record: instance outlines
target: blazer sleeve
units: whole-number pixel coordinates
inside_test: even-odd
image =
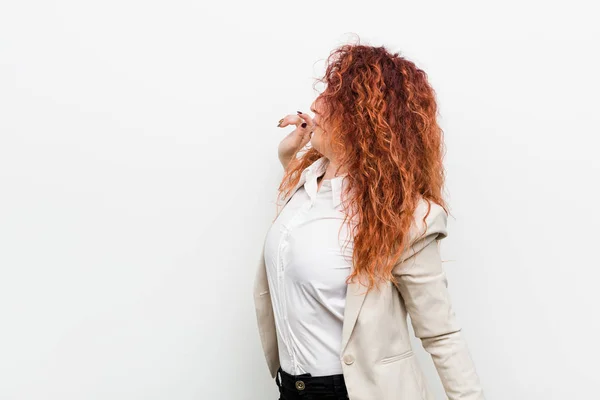
[[[442,265],[439,248],[439,241],[447,236],[447,213],[439,204],[431,202],[431,208],[424,228],[413,230],[419,233],[410,243],[409,249],[394,268],[393,273],[398,283],[398,289],[405,303],[416,336],[420,339],[425,350],[430,354],[449,400],[484,400],[484,394],[470,354],[451,305],[451,300],[447,289],[448,283]],[[416,209],[416,227],[420,225],[427,209],[427,205]]]

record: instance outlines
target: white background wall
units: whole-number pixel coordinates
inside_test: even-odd
[[[488,399],[596,399],[599,351],[599,182],[599,30],[592,2],[512,1],[494,2],[243,2],[214,4],[188,0],[150,1],[0,0],[0,400],[182,400],[197,399],[256,400],[277,399],[276,388],[268,375],[256,329],[251,287],[261,245],[274,212],[274,200],[281,173],[275,149],[286,131],[275,126],[283,115],[307,110],[315,95],[311,86],[330,50],[358,35],[364,44],[385,45],[402,53],[426,70],[437,93],[446,141],[447,190],[452,216],[442,250],[454,303]],[[431,360],[422,350],[418,355],[438,399],[444,396]]]

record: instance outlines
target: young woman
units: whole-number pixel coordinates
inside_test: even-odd
[[[310,106],[315,118],[299,111],[280,120],[278,126],[297,126],[279,145],[279,158],[286,171],[279,187],[278,215],[267,233],[259,261],[254,294],[259,331],[269,370],[279,388],[280,400],[419,400],[433,399],[411,347],[407,322],[409,314],[416,335],[432,358],[449,400],[483,400],[484,395],[469,352],[452,308],[439,250],[439,240],[447,236],[447,210],[442,194],[444,182],[442,131],[436,121],[437,106],[434,93],[425,73],[408,60],[383,48],[354,44],[342,46],[330,53],[323,81],[325,89]]]

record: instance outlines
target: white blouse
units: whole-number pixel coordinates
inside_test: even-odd
[[[342,330],[347,285],[345,280],[351,271],[352,241],[349,237],[350,230],[347,224],[342,224],[344,216],[340,200],[342,193],[345,174],[329,180],[323,180],[317,192],[317,178],[324,174],[329,160],[323,156],[305,169],[301,176],[300,185],[280,213],[266,235],[264,251],[268,282],[274,311],[281,368],[288,373],[297,375],[309,372],[313,376],[341,374],[342,370],[340,357]]]

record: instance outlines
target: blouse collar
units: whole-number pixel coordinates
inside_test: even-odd
[[[324,155],[322,157],[316,160],[302,171],[298,182],[294,188],[286,198],[284,198],[282,205],[284,205],[300,187],[306,183],[308,193],[317,193],[317,178],[324,174],[329,163],[329,161]],[[335,208],[341,204],[344,186],[346,185],[347,180],[343,179],[348,173],[343,173],[330,179],[332,191],[332,206]]]

